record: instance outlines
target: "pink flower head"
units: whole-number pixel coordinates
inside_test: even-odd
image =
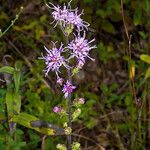
[[[57,79],[57,84],[62,85],[63,85],[64,81],[64,79],[59,77]]]
[[[64,3],[64,6],[62,7],[58,5],[56,7],[54,4],[50,3],[52,6],[53,7],[48,6],[49,8],[53,10],[52,15],[54,19],[53,23],[54,22],[56,21],[55,27],[58,23],[62,24],[63,23],[64,25],[65,21],[66,17],[67,17],[69,12],[68,11],[67,7]]]
[[[80,16],[83,14],[83,10],[80,14],[78,14],[78,10],[77,8],[73,10],[70,5],[71,1],[70,1],[67,6],[64,3],[63,7],[59,6],[60,5],[55,6],[55,5],[51,3],[49,4],[53,7],[48,6],[49,8],[53,10],[52,15],[54,19],[53,23],[54,22],[56,22],[55,26],[53,27],[56,27],[58,23],[64,27],[72,25],[73,26],[77,27],[78,30],[83,30],[83,28],[86,28],[86,30],[89,25],[90,24],[82,20]]]
[[[84,67],[85,62],[85,58],[84,57],[80,57],[79,59],[78,57],[78,61],[77,68],[82,69],[83,65]]]
[[[79,100],[78,100],[80,104],[84,104],[85,103],[85,99],[83,98],[79,98]]]
[[[72,83],[71,82],[67,80],[67,81],[64,85],[62,92],[64,93],[64,97],[66,98],[70,95],[68,94],[71,94],[76,87],[72,85]]]
[[[56,113],[57,113],[61,112],[61,108],[57,106],[56,106],[53,108],[53,112]]]
[[[81,67],[83,66],[85,62],[85,58],[87,58],[87,57],[91,59],[93,61],[95,60],[93,59],[89,56],[89,54],[90,50],[96,48],[95,44],[94,46],[90,46],[90,44],[94,41],[96,40],[94,39],[88,42],[87,38],[86,40],[85,37],[85,31],[83,37],[80,36],[80,34],[79,32],[77,37],[76,35],[75,38],[72,42],[68,44],[68,47],[71,51],[72,49],[72,57],[76,57],[78,61],[78,65]]]
[[[59,49],[57,49],[55,44],[53,41],[53,47],[49,50],[45,47],[44,47],[47,53],[46,56],[42,56],[42,59],[46,60],[45,61],[46,66],[45,75],[47,76],[49,72],[50,71],[51,71],[55,72],[58,77],[58,72],[60,72],[60,70],[59,70],[62,65],[66,67],[68,69],[69,67],[66,62],[68,61],[60,54],[64,51],[64,47],[63,49],[62,45],[63,47],[62,43]]]
[[[78,13],[78,9],[74,9],[76,10],[73,12],[69,12],[67,17],[66,18],[66,24],[76,26],[79,31],[85,29],[83,28],[89,29],[87,28],[89,25],[87,22],[83,21],[84,20],[80,17],[83,13],[83,10],[79,15]]]

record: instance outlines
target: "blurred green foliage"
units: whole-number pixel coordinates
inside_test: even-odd
[[[76,83],[79,87],[76,92],[75,97],[83,96],[87,101],[81,109],[82,112],[79,118],[73,124],[73,129],[74,133],[83,135],[83,137],[74,136],[74,139],[80,142],[84,149],[87,145],[92,150],[98,146],[91,139],[95,139],[99,145],[101,145],[107,149],[115,149],[142,150],[149,149],[150,134],[149,130],[150,126],[150,118],[149,114],[150,102],[149,103],[150,95],[150,68],[149,64],[150,50],[150,4],[149,0],[123,0],[125,21],[129,34],[132,35],[131,46],[131,53],[128,49],[128,41],[126,37],[123,22],[121,6],[120,0],[86,0],[80,1],[72,1],[73,7],[78,6],[80,10],[84,9],[84,19],[91,24],[88,34],[88,39],[96,38],[97,49],[92,51],[92,56],[96,61],[87,63],[83,71],[83,76],[79,73],[76,79]],[[35,149],[56,150],[56,143],[65,143],[65,137],[58,137],[48,136],[43,140],[44,135],[41,128],[36,129],[27,124],[31,121],[24,117],[26,125],[16,121],[17,125],[12,122],[12,117],[22,113],[29,114],[40,120],[44,120],[54,125],[63,126],[64,119],[53,113],[52,110],[55,105],[66,107],[66,102],[60,91],[62,89],[55,85],[55,77],[53,73],[46,79],[43,72],[44,62],[38,59],[44,51],[43,45],[51,46],[51,40],[61,42],[62,36],[58,27],[54,29],[50,22],[52,22],[51,12],[44,4],[50,1],[39,0],[35,1],[31,0],[14,1],[10,0],[1,0],[0,5],[0,36],[4,31],[8,31],[0,38],[0,64],[1,68],[0,85],[1,85],[0,92],[0,149],[15,150],[26,150]],[[17,21],[8,29],[9,26],[19,12],[21,6],[25,7],[24,8]],[[68,0],[54,0],[50,2],[62,4]],[[92,141],[87,144],[85,137],[87,137]],[[11,60],[4,59],[8,54]],[[134,72],[131,77],[131,72]]]

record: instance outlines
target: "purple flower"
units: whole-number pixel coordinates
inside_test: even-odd
[[[51,3],[49,4],[53,6],[52,7],[48,6],[49,8],[53,10],[52,15],[54,19],[53,23],[54,22],[56,22],[55,26],[53,27],[56,27],[58,23],[64,27],[69,26],[76,26],[78,30],[83,30],[83,28],[86,28],[86,30],[89,25],[90,24],[82,20],[80,16],[83,14],[83,10],[80,14],[78,14],[78,10],[77,8],[73,10],[72,10],[70,5],[71,1],[67,4],[69,5],[67,7],[64,3],[63,7],[59,6],[60,5],[55,6],[55,5]]]
[[[66,98],[70,95],[68,94],[71,94],[76,87],[72,85],[72,83],[71,82],[67,80],[67,81],[64,85],[62,92],[64,93],[64,97]]]
[[[62,86],[63,85],[64,79],[59,77],[57,79],[57,84],[58,84]]]
[[[53,23],[54,22],[56,21],[56,23],[54,27],[57,26],[58,22],[59,23],[61,24],[62,22],[65,26],[65,22],[67,15],[68,17],[68,13],[69,13],[67,8],[65,4],[64,5],[62,9],[61,6],[58,5],[56,6],[51,3],[49,3],[53,6],[51,7],[48,6],[49,8],[53,10],[52,15],[54,19]]]
[[[53,112],[57,113],[61,112],[61,108],[57,106],[56,105],[53,109]]]
[[[77,9],[73,12],[69,12],[67,17],[66,18],[66,22],[68,25],[72,25],[77,27],[78,30],[83,30],[84,28],[89,29],[87,28],[89,25],[87,22],[83,21],[83,18],[82,20],[80,16],[83,14],[83,10],[80,14],[78,14],[78,10]]]
[[[79,98],[79,100],[78,100],[80,104],[84,104],[85,103],[85,99],[83,98]]]
[[[84,67],[85,62],[85,58],[83,57],[82,57],[78,58],[77,62],[78,60],[77,68],[82,69],[83,65]]]
[[[63,45],[62,43],[59,49],[57,49],[55,44],[53,41],[53,47],[49,50],[45,47],[44,47],[47,53],[46,56],[42,56],[42,59],[46,60],[45,61],[46,66],[45,75],[47,76],[50,70],[51,71],[52,71],[56,73],[56,74],[58,78],[58,72],[60,72],[60,70],[59,70],[62,65],[66,67],[68,70],[69,68],[69,67],[66,62],[68,61],[62,56],[61,55],[61,54],[64,50]]]
[[[85,37],[85,31],[83,37],[80,36],[80,34],[79,32],[77,37],[75,34],[75,39],[71,42],[68,44],[68,47],[71,51],[72,49],[71,57],[76,57],[78,61],[78,64],[79,68],[83,68],[81,67],[83,66],[85,62],[85,58],[87,58],[87,57],[91,59],[93,61],[95,60],[93,59],[89,56],[89,54],[90,50],[96,48],[95,44],[94,46],[90,46],[90,44],[94,41],[96,40],[94,39],[88,42],[87,38],[86,40]]]

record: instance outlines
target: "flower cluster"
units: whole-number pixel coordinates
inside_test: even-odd
[[[67,117],[68,119],[69,120],[64,122],[64,133],[69,137],[67,141],[68,143],[68,149],[80,150],[80,144],[76,142],[72,143],[71,140],[71,133],[72,131],[71,122],[76,120],[82,112],[80,107],[84,104],[85,104],[85,99],[81,97],[79,98],[76,94],[74,100],[71,99],[71,94],[75,91],[76,87],[72,82],[73,78],[74,75],[78,73],[81,68],[82,70],[82,68],[86,62],[87,57],[88,58],[93,61],[94,61],[94,59],[90,57],[90,51],[95,48],[96,48],[96,45],[92,46],[92,42],[96,41],[94,40],[96,39],[88,40],[86,37],[86,32],[88,29],[89,23],[85,22],[81,17],[83,14],[83,10],[79,12],[78,8],[74,9],[71,9],[71,5],[70,4],[72,0],[66,5],[61,6],[59,5],[55,5],[51,3],[48,3],[51,5],[47,5],[52,11],[52,16],[54,20],[53,23],[55,23],[55,28],[58,24],[66,39],[66,45],[62,44],[58,47],[56,43],[58,42],[52,42],[52,45],[48,48],[44,46],[45,52],[40,59],[42,59],[45,61],[46,69],[44,70],[45,74],[45,76],[48,76],[49,72],[54,72],[56,76],[56,84],[60,86],[62,88],[62,92],[64,96],[68,101],[67,105],[67,109],[63,106],[58,105],[53,108],[53,112],[57,114],[61,117]],[[68,79],[65,79],[62,75],[62,68],[65,68],[66,72],[68,75]],[[66,146],[62,144],[58,144],[57,149],[63,150],[67,150]]]
[[[42,59],[44,59],[46,64],[45,75],[47,76],[50,71],[55,72],[55,73],[57,77],[57,81],[56,83],[62,86],[62,91],[64,94],[64,98],[68,98],[71,93],[73,92],[76,87],[72,84],[70,80],[65,81],[61,76],[60,78],[61,71],[61,67],[65,67],[67,70],[78,69],[82,69],[86,61],[86,58],[90,58],[93,62],[95,60],[89,56],[90,51],[95,48],[97,47],[95,45],[91,47],[91,43],[96,40],[94,39],[90,40],[89,42],[86,38],[86,34],[84,29],[88,29],[89,24],[82,19],[81,16],[84,12],[79,13],[78,8],[72,10],[70,4],[71,0],[67,5],[64,4],[63,6],[55,5],[51,3],[50,2],[48,6],[52,11],[52,15],[54,19],[54,22],[56,22],[55,26],[59,24],[64,30],[63,31],[66,32],[65,28],[66,29],[67,29],[69,28],[74,35],[74,39],[73,39],[64,47],[63,43],[58,49],[56,46],[56,42],[54,43],[53,41],[52,47],[49,49],[45,47],[46,53],[45,57],[42,54]],[[75,66],[72,66],[70,62],[72,62],[71,59],[77,60]],[[76,29],[74,34],[73,29]],[[65,34],[65,36],[68,35],[69,34]]]
[[[71,55],[72,57],[76,57],[78,62],[78,67],[81,68],[82,68],[83,64],[84,66],[85,60],[87,57],[94,61],[94,59],[92,59],[89,55],[90,50],[96,48],[96,46],[91,46],[90,48],[90,43],[92,43],[95,39],[92,40],[88,42],[87,38],[86,40],[85,37],[85,31],[82,38],[80,34],[79,33],[77,37],[75,34],[75,39],[71,42],[68,44],[68,49],[72,50]]]
[[[60,5],[55,6],[54,4],[50,3],[49,4],[53,7],[47,6],[53,10],[52,15],[54,19],[53,23],[54,22],[56,22],[55,26],[57,26],[57,24],[59,24],[63,26],[64,27],[69,26],[73,28],[75,27],[79,30],[83,30],[84,28],[88,29],[89,24],[87,22],[83,21],[84,20],[80,17],[83,13],[83,10],[79,15],[78,10],[77,8],[73,10],[72,10],[70,6],[70,2],[69,2],[67,7],[64,3],[63,7],[59,6]]]
[[[67,61],[61,54],[64,50],[62,43],[59,49],[57,49],[55,44],[53,41],[53,47],[50,49],[46,49],[48,48],[44,47],[47,53],[47,55],[46,56],[42,56],[42,59],[46,60],[45,61],[46,66],[45,75],[47,76],[50,70],[51,71],[55,71],[55,72],[58,77],[58,72],[60,72],[60,68],[62,65],[66,67],[68,70],[69,68],[68,64],[67,66]]]
[[[71,82],[67,80],[67,81],[64,85],[62,92],[64,93],[64,97],[66,98],[70,95],[68,94],[71,94],[76,87],[72,85],[72,83]]]

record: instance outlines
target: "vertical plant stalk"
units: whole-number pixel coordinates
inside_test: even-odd
[[[72,107],[71,94],[69,94],[68,99],[68,126],[71,130],[72,128]],[[68,150],[72,150],[72,138],[71,133],[67,135]],[[71,73],[70,68],[67,72],[69,80],[70,81],[72,81]],[[67,46],[69,43],[69,38],[70,37],[66,36],[66,40]]]
[[[123,4],[123,0],[121,0],[121,11],[123,22],[124,27],[126,36],[128,41],[128,46],[127,55],[129,56],[129,60],[128,67],[130,73],[131,65],[131,59],[132,61],[131,52],[131,45],[132,35],[129,35],[129,33],[126,22],[124,13]],[[132,78],[129,77],[130,84],[130,90],[132,94],[134,101],[135,102],[137,101],[136,92],[135,84],[134,79],[134,77],[130,77]],[[133,128],[132,127],[130,131],[131,133],[131,149],[135,149],[136,142],[135,137],[135,129]]]
[[[132,92],[134,99],[135,103],[137,101],[136,92],[134,80],[133,76],[130,80],[131,82],[131,86]],[[130,61],[132,60],[131,55],[131,45],[132,35],[129,36],[128,44],[128,48],[129,52],[128,51],[129,55]],[[131,67],[131,65],[129,61],[129,70]]]
[[[54,27],[55,27],[59,25],[61,30],[65,37],[67,47],[63,48],[63,44],[62,43],[59,49],[56,48],[54,41],[53,43],[54,47],[53,48],[49,50],[46,47],[47,54],[46,56],[42,56],[42,59],[44,59],[47,65],[46,70],[46,76],[48,75],[49,71],[51,71],[55,72],[58,78],[57,82],[61,82],[59,77],[58,74],[60,66],[64,66],[67,69],[68,79],[63,88],[62,91],[64,95],[67,100],[67,106],[68,122],[66,130],[67,138],[67,148],[68,150],[72,150],[72,121],[72,107],[71,94],[76,87],[72,85],[72,67],[68,65],[70,60],[70,59],[75,58],[77,62],[76,67],[78,68],[76,69],[81,69],[85,63],[85,59],[88,57],[90,59],[94,61],[89,55],[90,50],[96,48],[96,46],[91,46],[91,43],[96,40],[92,38],[91,42],[86,39],[85,38],[85,29],[87,30],[90,24],[85,21],[81,18],[79,17],[83,14],[83,10],[80,14],[77,7],[76,9],[71,9],[71,5],[70,4],[72,0],[68,3],[67,7],[65,4],[62,6],[56,5],[56,6],[50,2],[49,1],[50,6],[46,5],[53,11],[52,14],[55,23],[56,23]],[[60,56],[62,52],[65,52],[65,48],[69,49],[70,50],[68,54],[71,54],[66,60],[64,56]],[[69,43],[69,36],[73,31],[75,28],[77,32],[77,36],[74,32],[73,34],[75,38],[75,39],[70,42],[72,43]],[[81,30],[82,31],[84,30],[83,36],[80,35]],[[54,51],[54,52],[51,51],[55,50]]]
[[[68,109],[68,126],[71,130],[72,128],[72,107],[71,94],[69,94],[67,99],[68,101],[67,105]],[[67,136],[67,144],[68,150],[72,150],[72,136],[70,132]],[[66,43],[68,46],[69,42],[69,35],[68,34],[62,26],[60,24],[60,28],[62,32],[66,38]],[[69,69],[68,68],[67,73],[69,81],[71,81],[72,83],[71,70]]]
[[[72,111],[71,113],[72,107],[71,94],[70,94],[68,98],[68,126],[71,130],[72,128]],[[72,150],[72,138],[71,133],[67,135],[68,146],[68,150]]]
[[[132,35],[129,35],[128,29],[126,23],[124,12],[123,5],[123,0],[121,0],[121,11],[123,22],[124,27],[126,36],[128,41],[128,49],[127,54],[129,55],[130,61],[132,59],[131,56],[131,43]],[[137,100],[136,95],[136,93],[134,81],[133,76],[130,80],[131,84],[131,89],[135,102]],[[129,61],[129,70],[131,67],[131,65]]]

